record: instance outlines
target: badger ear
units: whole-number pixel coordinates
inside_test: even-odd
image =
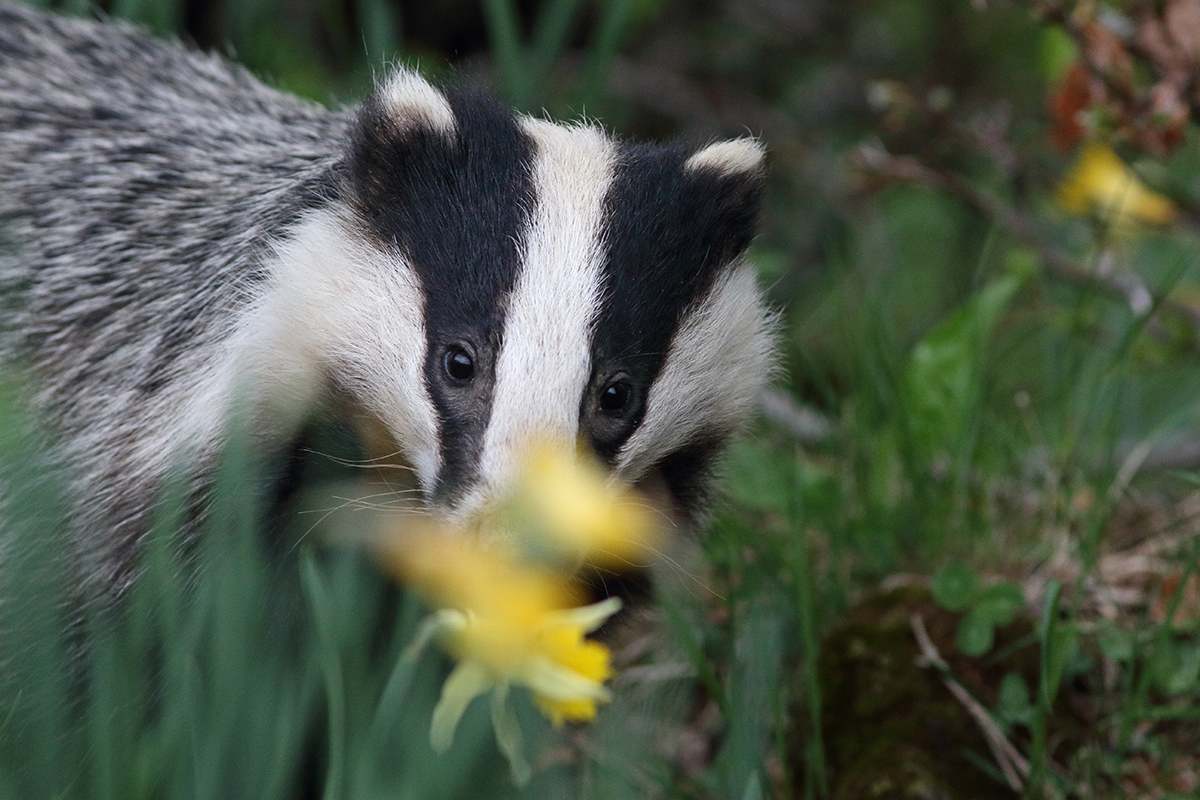
[[[421,127],[446,135],[452,135],[455,128],[455,116],[445,96],[431,85],[415,71],[405,68],[397,68],[377,90],[376,97],[381,115],[399,132]]]
[[[755,233],[765,180],[764,148],[756,139],[744,138],[711,144],[697,151],[687,158],[683,166],[688,203],[693,210],[692,220],[705,232],[703,236],[711,253],[718,254],[720,264],[729,264],[748,247]]]
[[[457,137],[456,116],[446,95],[426,81],[415,71],[401,68],[394,71],[368,95],[352,118],[340,166],[347,198],[353,202],[363,219],[379,221],[396,203],[398,197],[408,196],[420,183],[419,174],[437,174],[446,167],[443,162]]]
[[[688,158],[684,165],[686,170],[694,172],[712,172],[724,177],[753,179],[763,177],[765,149],[756,138],[740,138],[714,143],[698,151]]]

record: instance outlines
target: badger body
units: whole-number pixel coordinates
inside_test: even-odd
[[[592,124],[563,125],[516,114],[475,89],[436,89],[412,71],[396,70],[359,107],[334,112],[275,91],[225,60],[147,37],[131,27],[62,18],[0,3],[0,297],[5,311],[0,356],[20,371],[67,474],[73,536],[86,579],[105,590],[123,587],[168,472],[187,462],[199,487],[241,401],[248,403],[250,432],[263,452],[286,452],[317,409],[367,420],[413,470],[427,508],[466,520],[501,494],[530,438],[589,446],[623,481],[659,487],[683,520],[703,511],[714,458],[748,414],[770,366],[770,319],[743,254],[752,237],[762,176],[762,149],[752,140],[658,146],[620,143]]]

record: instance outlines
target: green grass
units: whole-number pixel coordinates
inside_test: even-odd
[[[814,443],[764,419],[731,454],[714,524],[661,575],[644,638],[594,726],[555,732],[525,700],[516,708],[536,770],[526,790],[513,787],[481,700],[469,710],[450,753],[435,757],[428,745],[429,715],[448,665],[434,649],[415,661],[401,657],[426,611],[353,549],[307,543],[282,557],[261,548],[257,505],[233,489],[251,482],[233,441],[202,548],[185,559],[173,548],[170,498],[125,611],[72,629],[64,613],[71,585],[51,464],[43,464],[6,399],[0,467],[17,476],[0,609],[0,798],[292,797],[303,781],[321,798],[518,797],[741,799],[855,797],[855,786],[903,787],[942,780],[936,762],[951,762],[1003,797],[1192,797],[1200,710],[1200,601],[1181,590],[1198,570],[1195,463],[1154,466],[1165,445],[1196,442],[1200,387],[1195,330],[1173,303],[1196,306],[1200,238],[1191,222],[1125,239],[1054,209],[1050,194],[1067,161],[1046,144],[1037,65],[1051,36],[1022,15],[878,0],[839,13],[829,30],[871,53],[771,50],[770,33],[656,2],[551,0],[523,19],[513,1],[485,0],[479,9],[496,86],[521,109],[645,119],[606,84],[617,58],[640,58],[666,21],[679,22],[699,72],[719,75],[801,129],[773,145],[767,229],[752,256],[784,314],[785,390],[827,417],[832,434]],[[218,32],[250,67],[293,90],[324,101],[355,97],[382,63],[413,57],[434,75],[451,68],[410,39],[398,8],[380,0],[303,5],[287,16],[273,0],[231,4]],[[1038,238],[1090,272],[1137,276],[1151,293],[1150,314],[1093,281],[1053,270],[1039,250],[950,190],[854,184],[850,161],[864,140],[945,164],[1033,222]],[[1019,181],[994,157],[940,127],[837,105],[822,93],[849,74],[928,85],[949,83],[965,117],[1004,106],[1021,170]],[[1138,164],[1157,185],[1189,201],[1200,177],[1194,130],[1169,164]],[[1019,793],[1006,789],[1004,771],[951,682],[975,699],[1019,757]],[[117,2],[112,10],[165,33],[180,29],[183,3]],[[945,667],[919,667],[911,614],[922,619]],[[957,733],[952,748],[933,738],[931,719]],[[951,16],[964,30],[949,43],[942,22]],[[755,62],[756,34],[774,61]],[[327,523],[354,529],[353,515]]]

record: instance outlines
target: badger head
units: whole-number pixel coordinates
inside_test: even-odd
[[[528,443],[534,439],[590,449],[621,479],[665,497],[683,521],[703,512],[715,457],[748,415],[771,366],[771,319],[743,255],[753,235],[763,176],[761,145],[749,138],[702,146],[620,144],[592,125],[562,125],[515,114],[480,93],[467,90],[438,91],[411,72],[398,72],[366,101],[354,117],[329,204],[306,219],[281,248],[269,315],[285,333],[269,368],[295,386],[314,371],[376,420],[414,471],[429,506],[468,518],[504,492]]]

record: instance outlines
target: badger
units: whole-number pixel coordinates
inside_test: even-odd
[[[52,16],[16,5],[0,5],[0,359],[20,379],[63,467],[71,536],[83,577],[97,592],[124,590],[165,482],[183,460],[201,494],[239,403],[245,401],[255,453],[282,454],[294,449],[315,413],[354,420],[411,469],[428,512],[470,520],[505,490],[529,437],[546,437],[572,448],[582,441],[622,481],[660,494],[684,524],[700,519],[708,504],[715,460],[749,414],[772,365],[773,319],[744,254],[754,234],[764,175],[762,145],[751,137],[698,145],[621,143],[592,122],[562,124],[513,112],[484,91],[462,84],[438,89],[410,68],[394,68],[357,107],[331,110],[272,89],[224,58],[150,37],[132,26]]]

